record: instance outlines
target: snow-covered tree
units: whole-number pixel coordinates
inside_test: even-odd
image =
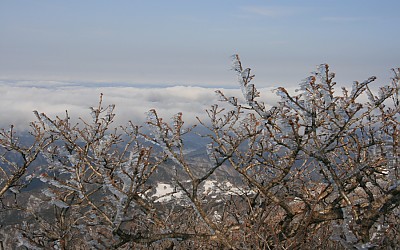
[[[133,248],[176,249],[200,248],[205,249],[304,249],[319,248],[350,249],[395,248],[399,243],[399,221],[400,185],[399,176],[400,140],[399,69],[393,69],[394,76],[390,85],[381,87],[376,95],[370,86],[376,79],[372,77],[363,82],[354,82],[352,88],[335,89],[334,75],[326,64],[318,66],[316,71],[301,83],[296,93],[292,94],[282,87],[274,90],[281,100],[270,108],[260,100],[261,94],[252,82],[251,70],[243,68],[239,57],[235,54],[233,68],[237,75],[243,97],[228,97],[221,91],[216,91],[223,103],[213,104],[207,112],[209,120],[200,120],[198,125],[209,131],[200,135],[206,141],[204,158],[201,163],[193,160],[187,152],[185,136],[195,132],[194,127],[185,127],[182,112],[175,115],[170,121],[162,119],[156,110],[149,110],[146,124],[142,128],[133,123],[117,129],[113,128],[114,105],[103,107],[102,95],[97,107],[91,108],[92,120],[71,124],[69,114],[53,119],[36,111],[37,122],[32,123],[33,142],[28,146],[21,145],[12,128],[0,132],[1,157],[1,215],[5,218],[6,211],[14,212],[14,223],[3,223],[1,228],[0,247],[11,246],[32,249],[129,249]],[[32,190],[23,189],[32,179],[41,181],[40,187]],[[161,185],[158,179],[162,171],[167,174],[168,183]],[[33,173],[26,170],[34,166],[37,170]]]
[[[209,112],[212,123],[211,127],[215,158],[229,157],[229,163],[242,177],[254,191],[256,195],[242,198],[248,200],[248,206],[242,219],[249,225],[250,235],[257,237],[258,247],[263,248],[274,246],[286,248],[323,247],[337,241],[345,248],[366,249],[387,244],[395,246],[398,242],[398,209],[400,194],[399,178],[400,138],[399,69],[393,70],[395,75],[391,84],[380,88],[378,95],[374,95],[369,86],[376,78],[372,77],[361,83],[355,82],[350,90],[343,88],[340,94],[336,94],[334,75],[326,64],[320,65],[312,75],[301,83],[296,95],[292,95],[284,88],[279,88],[275,91],[282,99],[273,107],[268,109],[258,98],[260,94],[251,82],[254,76],[250,74],[250,69],[243,69],[239,56],[234,56],[234,65],[245,100],[245,104],[239,104],[235,98],[225,96],[222,92],[218,92],[223,100],[232,104],[234,108],[221,117],[219,108],[215,107]]]

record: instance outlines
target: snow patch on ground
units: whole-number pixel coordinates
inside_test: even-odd
[[[219,182],[215,180],[206,180],[201,187],[202,194],[209,197],[213,199],[217,199],[216,202],[220,202],[223,196],[242,195],[247,195],[256,193],[252,190],[245,189],[238,187],[236,187],[231,183],[227,181],[223,182]],[[159,182],[155,189],[155,193],[151,196],[155,201],[160,203],[169,202],[172,200],[182,200],[184,197],[185,199],[183,191],[178,189],[172,185],[167,183],[163,183]]]
[[[212,195],[212,198],[216,197],[216,194],[230,195],[237,195],[250,194],[255,192],[251,190],[247,190],[237,187],[235,187],[231,182],[227,181],[220,183],[214,180],[206,180],[204,183],[204,190],[203,194],[215,194],[213,197]]]
[[[181,198],[183,194],[183,192],[181,191],[177,191],[172,185],[164,183],[158,183],[156,189],[156,193],[151,197],[156,198],[156,201],[161,202],[166,202],[170,201],[174,198]]]

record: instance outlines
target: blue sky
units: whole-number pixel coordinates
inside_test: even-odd
[[[400,1],[354,0],[275,1],[204,0],[200,1],[182,0],[137,1],[133,0],[67,0],[0,0],[0,80],[44,80],[98,82],[123,82],[141,84],[168,84],[225,87],[232,85],[235,78],[230,69],[230,54],[239,53],[246,65],[254,69],[257,84],[262,87],[297,84],[320,63],[329,63],[344,84],[353,80],[363,80],[372,74],[385,79],[390,77],[390,68],[400,66],[400,33],[398,29]]]

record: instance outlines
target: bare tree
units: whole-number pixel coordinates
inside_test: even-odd
[[[0,165],[1,163],[0,172],[0,199],[2,202],[7,190],[15,194],[19,193],[21,188],[25,186],[32,176],[26,176],[27,169],[31,166],[38,156],[41,151],[41,149],[52,143],[52,139],[44,134],[39,127],[32,123],[31,126],[32,129],[30,134],[33,138],[31,145],[25,145],[30,142],[21,143],[20,138],[16,135],[13,124],[8,130],[2,129],[0,131]],[[3,209],[6,204],[3,203]]]
[[[254,236],[259,235],[258,242],[261,248],[273,246],[292,248],[323,246],[327,240],[339,242],[345,248],[365,249],[383,245],[384,235],[398,233],[396,217],[398,213],[399,195],[399,112],[400,108],[398,99],[399,85],[399,70],[394,70],[395,76],[390,86],[381,87],[378,96],[374,95],[368,85],[374,81],[374,76],[361,83],[355,81],[351,90],[342,87],[342,95],[335,94],[334,74],[329,72],[329,65],[320,65],[313,75],[300,84],[299,94],[291,96],[285,88],[279,88],[275,91],[282,99],[274,108],[267,109],[263,103],[257,101],[259,93],[251,82],[254,76],[250,74],[250,69],[243,69],[239,57],[235,55],[234,64],[247,105],[240,105],[235,98],[230,98],[219,92],[222,99],[235,107],[222,119],[217,117],[221,111],[215,107],[209,112],[212,123],[214,155],[218,157],[229,157],[229,163],[255,191],[255,196],[249,198],[248,217]],[[394,237],[387,244],[396,246],[398,239]],[[364,93],[369,100],[365,102],[359,101]],[[242,110],[249,110],[254,112],[247,113]],[[239,113],[244,119],[238,119]]]
[[[63,118],[52,119],[44,114],[35,113],[38,121],[32,123],[34,142],[31,147],[23,147],[16,142],[13,131],[2,131],[0,143],[6,150],[18,153],[25,160],[18,166],[7,153],[3,153],[1,160],[6,163],[2,169],[2,190],[11,190],[19,184],[27,168],[39,155],[44,158],[39,178],[44,183],[41,192],[30,193],[25,203],[20,200],[14,208],[20,211],[21,221],[15,226],[6,226],[10,236],[14,231],[19,245],[32,249],[98,249],[123,248],[184,249],[192,248],[213,249],[296,249],[313,248],[346,249],[395,248],[400,243],[398,222],[400,195],[399,176],[400,107],[399,102],[399,69],[393,70],[394,76],[391,85],[382,87],[376,96],[369,86],[375,80],[374,76],[361,83],[355,81],[351,89],[342,88],[340,95],[335,92],[334,74],[329,72],[329,65],[320,65],[312,75],[301,83],[297,94],[291,94],[284,88],[275,89],[281,100],[271,109],[259,100],[260,94],[251,82],[254,77],[249,69],[244,69],[238,56],[234,56],[234,67],[244,98],[243,104],[238,97],[229,97],[217,90],[223,105],[212,105],[207,112],[210,121],[199,120],[199,125],[209,130],[201,135],[209,141],[206,147],[207,154],[201,164],[186,153],[185,136],[193,131],[194,127],[185,127],[182,113],[175,115],[171,122],[163,120],[155,110],[150,110],[144,128],[131,124],[117,129],[113,128],[114,106],[103,107],[102,95],[97,107],[91,109],[92,120],[72,125],[68,114]],[[167,170],[169,190],[158,196],[160,170]]]

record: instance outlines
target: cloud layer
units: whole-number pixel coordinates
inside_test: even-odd
[[[140,87],[121,84],[86,84],[61,82],[7,81],[0,81],[0,92],[2,96],[0,104],[3,109],[0,115],[0,127],[4,128],[12,124],[21,129],[27,128],[29,122],[35,120],[32,110],[45,113],[50,117],[63,116],[66,109],[75,121],[80,117],[84,119],[90,119],[89,108],[98,105],[100,93],[104,93],[103,105],[116,104],[116,125],[123,125],[131,121],[138,125],[145,121],[147,111],[154,108],[158,111],[159,115],[166,119],[181,111],[187,124],[196,123],[196,116],[206,119],[205,110],[213,104],[223,105],[219,101],[214,88],[180,86],[166,87]],[[262,89],[264,101],[268,104],[274,104],[278,98],[268,89]],[[220,89],[228,96],[234,96],[241,97],[240,89]]]

